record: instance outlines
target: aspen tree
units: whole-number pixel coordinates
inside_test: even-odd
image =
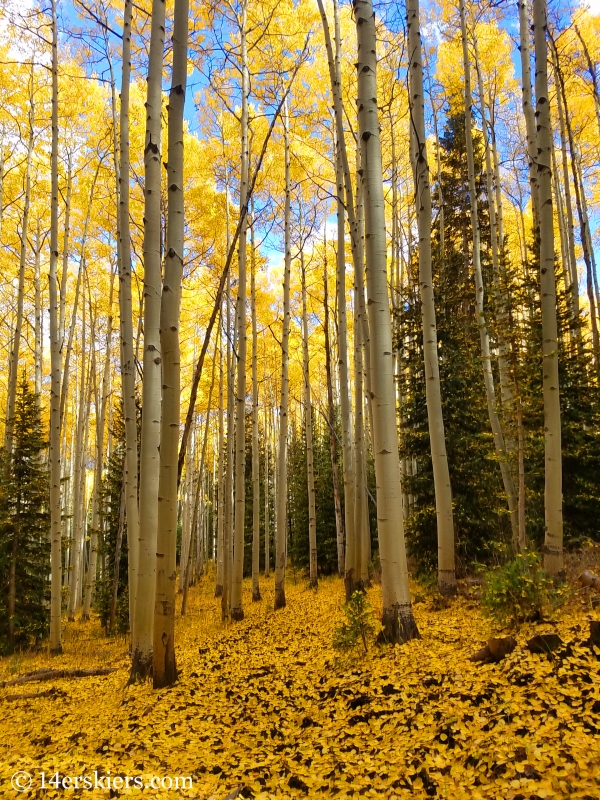
[[[270,406],[265,405],[264,423],[265,439],[265,453],[264,460],[265,466],[264,475],[264,532],[265,554],[265,569],[264,574],[266,578],[270,577],[270,514],[269,491],[269,467],[270,437],[271,435],[269,422],[270,418]]]
[[[129,116],[132,0],[124,0],[122,52],[122,79],[119,123],[118,216],[119,223],[118,238],[121,385],[125,433],[124,490],[127,524],[129,603],[129,612],[131,640],[134,641],[135,613],[139,552],[138,481],[138,445],[137,414],[135,400],[135,369],[131,277],[131,241],[129,227],[129,176],[130,172],[129,151]]]
[[[290,320],[291,231],[291,191],[290,168],[289,119],[288,105],[286,101],[283,119],[284,141],[285,197],[284,224],[284,249],[283,310],[283,328],[281,344],[282,358],[281,391],[279,422],[279,442],[277,458],[277,478],[276,501],[277,508],[276,529],[275,591],[274,604],[275,611],[286,606],[285,590],[285,576],[287,551],[286,542],[287,516],[287,453],[289,398],[289,342]]]
[[[328,280],[327,243],[325,239],[323,280],[324,292],[324,319],[323,323],[325,352],[326,377],[328,406],[328,421],[333,490],[336,525],[337,560],[339,577],[344,577],[344,528],[339,487],[338,457],[335,424],[335,409],[333,395],[331,345],[330,338]]]
[[[473,241],[472,258],[475,287],[475,301],[485,388],[489,419],[509,510],[514,545],[516,550],[518,540],[517,499],[513,480],[509,467],[505,439],[498,414],[490,351],[489,337],[484,309],[484,288],[481,264],[481,242],[475,172],[474,153],[472,135],[472,101],[470,67],[465,6],[465,0],[459,0],[459,7],[461,30],[464,78],[465,138],[468,170],[471,228]],[[490,203],[490,214],[494,208],[492,193],[488,191]],[[497,234],[492,227],[492,242]],[[488,176],[490,175],[490,165],[488,156]],[[497,270],[497,250],[494,264]],[[495,221],[495,216],[491,217],[492,226]],[[488,189],[492,188],[488,177]]]
[[[43,340],[42,305],[41,278],[41,252],[42,244],[41,240],[40,219],[38,214],[36,223],[36,227],[34,251],[35,255],[34,266],[34,306],[35,310],[34,331],[34,339],[35,343],[34,350],[35,391],[38,404],[41,404],[42,378]]]
[[[235,381],[235,366],[234,355],[236,347],[235,325],[232,326],[231,313],[231,282],[228,277],[227,286],[227,321],[226,325],[227,337],[227,428],[226,451],[226,466],[224,486],[224,500],[225,504],[224,521],[223,552],[223,591],[221,601],[222,617],[223,621],[229,618],[231,606],[232,560],[233,534],[233,481],[234,441],[235,433],[234,429],[235,397],[234,391]],[[231,335],[233,326],[233,338]]]
[[[135,608],[134,637],[132,641],[132,656],[131,681],[149,676],[152,668],[152,659],[158,513],[159,453],[161,425],[161,350],[160,339],[161,277],[161,87],[164,49],[165,0],[153,0],[147,89],[144,161],[145,166],[144,251],[144,330],[142,416],[139,503],[139,546],[137,588]]]
[[[50,652],[55,655],[62,653],[61,608],[62,559],[61,544],[61,486],[60,437],[60,350],[57,285],[58,236],[58,44],[56,0],[51,0],[52,60],[51,64],[52,86],[51,117],[51,203],[49,277],[50,331],[51,380],[50,399],[50,442],[49,446],[50,480],[51,552],[51,599]]]
[[[218,428],[218,457],[217,461],[218,475],[217,557],[215,597],[221,597],[223,593],[224,533],[224,471],[225,451],[224,428],[224,397],[223,352],[223,318],[222,313],[218,330],[219,352],[219,405]]]
[[[183,182],[184,160],[184,109],[187,75],[188,26],[189,0],[176,0],[174,12],[172,80],[168,108],[168,153],[167,157],[168,213],[164,275],[160,314],[160,344],[162,356],[162,420],[160,428],[160,468],[158,498],[158,523],[156,557],[156,592],[154,614],[153,671],[153,687],[157,688],[172,685],[177,678],[174,642],[174,625],[176,582],[177,527],[177,466],[180,419],[180,394],[181,390],[179,329],[184,250],[184,205]]]
[[[32,63],[29,87],[29,127],[25,173],[25,190],[21,225],[18,289],[17,290],[17,315],[12,347],[9,362],[9,382],[7,399],[4,449],[8,456],[12,454],[13,436],[13,419],[15,411],[23,319],[25,271],[27,255],[28,225],[31,196],[31,170],[34,140],[34,118],[35,110],[33,81],[34,77],[34,68]]]
[[[242,620],[244,616],[242,601],[242,592],[244,549],[245,505],[245,473],[246,457],[245,434],[246,370],[247,344],[246,311],[247,284],[246,275],[246,262],[249,160],[248,111],[249,81],[246,33],[247,1],[242,0],[241,11],[240,37],[242,82],[241,143],[240,214],[242,218],[238,246],[238,289],[236,309],[237,347],[236,428],[235,437],[235,503],[233,549],[233,561],[231,607],[231,619]]]
[[[517,0],[519,19],[519,46],[521,65],[522,108],[526,125],[527,151],[529,170],[529,178],[533,217],[534,231],[538,228],[539,213],[538,190],[537,151],[538,146],[536,134],[536,124],[532,94],[529,19],[529,11],[528,0]]]
[[[550,118],[547,67],[547,0],[533,0],[533,23],[536,71],[537,164],[539,200],[540,252],[540,278],[542,326],[544,428],[545,450],[545,479],[544,502],[545,524],[544,566],[552,576],[559,575],[563,570],[563,544],[561,422],[559,381],[556,296],[554,269],[554,233],[551,167],[552,132]]]
[[[373,444],[377,485],[377,510],[379,543],[382,572],[382,621],[385,639],[392,642],[404,641],[419,635],[411,607],[402,518],[402,500],[393,372],[390,308],[387,285],[386,243],[381,152],[377,104],[375,18],[371,0],[354,0],[353,7],[356,23],[358,51],[358,112],[365,222],[367,292],[372,354],[373,430]]]
[[[259,404],[258,381],[257,348],[257,318],[255,280],[256,263],[254,227],[254,204],[252,199],[251,228],[251,297],[250,301],[251,309],[252,343],[252,480],[253,514],[252,563],[252,598],[254,602],[261,599],[259,582],[260,562],[260,475],[259,452]]]
[[[317,542],[313,448],[312,402],[311,397],[310,372],[308,341],[309,334],[308,329],[306,272],[303,248],[300,252],[302,308],[302,338],[303,360],[303,397],[305,420],[307,479],[309,538],[309,571],[311,588],[317,588],[318,584],[317,557]]]
[[[426,396],[428,423],[434,480],[438,538],[438,587],[443,594],[453,594],[456,590],[454,547],[454,526],[451,487],[442,410],[438,354],[437,330],[432,272],[431,245],[431,198],[424,115],[423,71],[422,64],[419,4],[418,0],[407,0],[407,17],[410,84],[411,134],[414,150],[412,159],[419,243],[419,285],[420,289],[426,386]]]

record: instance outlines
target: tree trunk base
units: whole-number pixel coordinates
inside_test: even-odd
[[[59,644],[55,647],[51,647],[50,650],[50,655],[53,656],[59,656],[63,654],[63,649],[62,644]]]
[[[310,578],[309,587],[312,589],[317,589],[318,587],[318,580],[315,576]]]
[[[457,593],[457,582],[454,570],[438,570],[438,590],[443,597],[454,597]]]
[[[87,622],[90,621],[90,617],[89,613],[83,613],[81,617],[81,621]]]
[[[274,610],[277,610],[286,607],[285,589],[284,582],[282,581],[275,584]]]
[[[352,569],[345,572],[344,577],[345,594],[346,598],[346,602],[349,602],[351,598],[353,593],[356,589],[354,578],[354,570]]]
[[[252,601],[255,602],[261,601],[262,599],[261,595],[260,590],[257,586],[255,589],[253,587],[252,596]]]
[[[132,661],[132,665],[127,685],[132,685],[139,681],[144,681],[149,679],[153,674],[153,658],[152,653],[148,654],[143,654],[137,650],[133,652]]]
[[[73,613],[69,613],[68,616],[68,622],[75,622],[75,616]]]
[[[412,639],[419,639],[421,638],[417,625],[410,607],[402,612],[399,611],[399,607],[397,604],[383,610],[381,621],[383,628],[378,637],[378,643],[402,644]]]
[[[233,621],[240,621],[244,619],[244,612],[242,606],[235,608],[231,608],[230,616]]]
[[[223,586],[221,585],[216,585],[215,590],[214,597],[217,598],[222,597],[223,593]]]

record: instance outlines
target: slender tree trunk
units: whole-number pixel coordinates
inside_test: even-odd
[[[546,31],[547,27],[547,0],[533,0],[533,23],[536,63],[537,166],[539,191],[541,302],[542,321],[543,389],[545,443],[545,491],[544,495],[545,523],[544,566],[552,576],[556,576],[563,572],[562,464],[561,441],[561,420],[558,361],[557,312],[554,267],[554,243],[553,208],[551,178],[551,159],[552,137],[548,91]]]
[[[34,282],[35,300],[35,314],[34,333],[35,345],[34,352],[35,390],[39,406],[41,403],[43,356],[43,321],[42,302],[41,279],[41,244],[40,220],[38,215],[36,223],[35,246]]]
[[[465,7],[465,0],[459,0],[464,71],[465,131],[468,171],[471,222],[473,245],[472,257],[475,285],[475,297],[477,321],[479,332],[484,381],[489,419],[509,510],[514,548],[518,543],[518,520],[517,497],[512,476],[510,472],[504,435],[498,414],[491,360],[489,337],[484,309],[484,288],[481,264],[481,241],[475,173],[471,110],[472,102],[470,68]],[[489,150],[486,150],[488,183],[488,198],[490,213],[493,259],[493,268],[498,272],[498,254],[494,242],[496,234],[495,228],[495,217],[490,177],[491,169],[489,158]],[[502,353],[503,360],[501,376],[506,380],[506,364]],[[488,138],[484,132],[484,144]]]
[[[270,419],[270,409],[265,405],[264,425],[265,437],[265,459],[264,482],[264,526],[265,548],[265,569],[264,574],[266,578],[270,577],[270,514],[269,491],[269,463],[270,441],[271,435],[269,419]]]
[[[129,227],[129,107],[131,63],[130,59],[132,0],[125,0],[124,7],[122,61],[122,80],[119,125],[119,166],[117,179],[119,204],[118,223],[119,298],[120,324],[121,385],[125,431],[125,493],[128,551],[129,614],[131,641],[135,639],[135,613],[139,552],[138,481],[138,442],[137,413],[135,401],[135,370],[131,275],[131,243]]]
[[[308,343],[309,339],[308,326],[307,303],[306,272],[303,249],[300,253],[301,279],[302,311],[303,376],[303,399],[305,420],[307,479],[309,536],[309,562],[310,588],[317,588],[318,584],[316,515],[314,469],[312,410],[310,376],[310,368]]]
[[[62,268],[60,286],[59,315],[59,330],[61,353],[64,345],[66,314],[66,301],[68,274],[69,244],[70,228],[70,219],[72,188],[72,156],[70,150],[67,153],[67,183],[65,205],[65,217],[63,237]]]
[[[246,260],[248,195],[249,162],[248,115],[249,77],[247,59],[246,24],[247,2],[243,0],[240,33],[242,81],[241,140],[241,160],[240,213],[243,217],[239,238],[238,253],[238,292],[236,309],[237,313],[237,368],[236,423],[235,498],[234,543],[231,606],[231,619],[241,621],[244,617],[242,599],[243,566],[244,556],[245,502],[246,430],[245,426],[246,384],[247,331],[246,322],[246,299],[247,293]]]
[[[528,0],[517,0],[519,19],[519,46],[521,65],[522,107],[526,125],[527,151],[529,170],[530,193],[531,195],[534,231],[538,229],[539,219],[537,152],[536,123],[532,96],[530,41],[530,24]]]
[[[152,669],[153,628],[155,599],[159,477],[161,426],[161,346],[160,339],[161,283],[161,88],[164,48],[165,0],[153,0],[147,89],[145,150],[144,271],[144,335],[142,415],[139,504],[139,551],[132,662],[130,681],[148,677]]]
[[[234,514],[233,509],[234,447],[235,383],[235,362],[234,358],[236,346],[235,326],[232,327],[231,313],[231,283],[228,278],[227,295],[227,437],[226,447],[227,453],[224,491],[225,503],[223,547],[223,592],[221,600],[222,621],[229,619],[231,606],[232,570],[232,557]],[[230,340],[233,327],[233,341]]]
[[[218,459],[217,463],[218,473],[218,507],[217,530],[217,561],[216,576],[215,597],[221,597],[223,593],[224,538],[224,516],[225,510],[224,487],[225,448],[224,431],[224,396],[223,363],[223,348],[222,335],[224,322],[221,315],[219,327],[219,404],[218,427]]]
[[[107,323],[106,350],[101,389],[101,397],[99,403],[96,395],[97,420],[96,425],[96,453],[94,477],[94,491],[92,505],[92,525],[90,547],[90,563],[82,618],[88,620],[95,588],[97,565],[98,535],[101,524],[101,502],[102,474],[104,447],[104,436],[107,404],[109,399],[109,392],[112,338],[113,317],[112,313],[114,284],[115,273],[111,271],[111,276],[109,296],[109,313]]]
[[[50,443],[49,447],[50,479],[51,555],[51,599],[50,652],[55,655],[62,653],[61,609],[61,573],[62,563],[61,540],[61,498],[60,425],[60,351],[57,280],[58,238],[58,52],[56,0],[51,0],[52,28],[52,64],[51,68],[52,80],[51,191],[50,251],[49,272],[50,332],[51,376],[50,405]]]
[[[328,420],[330,451],[332,468],[332,476],[336,525],[336,534],[338,573],[340,577],[344,577],[344,529],[339,486],[338,456],[337,452],[335,406],[334,405],[331,360],[332,362],[329,326],[328,272],[327,253],[325,244],[325,254],[323,279],[324,289],[324,321],[323,325],[324,333],[327,391],[328,403]]]
[[[21,226],[19,272],[17,296],[17,315],[12,348],[9,361],[9,376],[4,447],[6,453],[9,457],[12,453],[13,439],[13,421],[16,400],[23,318],[25,272],[27,256],[28,224],[30,211],[31,189],[31,169],[34,140],[34,118],[35,112],[33,78],[33,65],[31,70],[29,98],[30,102],[29,115],[29,133],[28,137],[25,176],[25,193]]]
[[[259,582],[260,564],[260,473],[259,450],[259,405],[257,355],[257,324],[255,278],[256,264],[254,230],[254,209],[252,201],[251,236],[251,299],[252,351],[252,480],[253,514],[252,565],[252,600],[258,602],[261,598]]]
[[[285,607],[286,603],[285,592],[285,576],[287,556],[286,538],[287,522],[287,454],[289,394],[289,352],[290,306],[291,244],[291,194],[289,128],[289,116],[287,104],[284,111],[284,153],[285,181],[284,241],[285,253],[283,289],[283,329],[281,346],[282,356],[281,397],[280,403],[278,463],[276,501],[277,505],[276,534],[275,588],[274,606],[275,610]]]
[[[382,166],[377,101],[376,68],[376,39],[375,18],[371,0],[354,0],[353,6],[356,23],[358,47],[358,112],[365,222],[367,292],[372,354],[373,442],[377,487],[377,511],[379,544],[382,573],[382,621],[385,639],[392,642],[404,641],[419,635],[411,606],[402,517],[402,499],[395,404],[391,331],[390,305],[387,286],[386,244]]]
[[[158,498],[158,523],[156,557],[156,590],[154,612],[153,685],[155,689],[172,685],[177,679],[174,639],[176,580],[177,524],[177,467],[180,419],[180,396],[181,390],[179,330],[184,251],[184,205],[183,182],[184,160],[184,109],[187,75],[188,26],[189,0],[175,0],[174,15],[172,80],[168,109],[168,216],[164,278],[160,313],[160,344],[162,355],[162,422],[160,428],[160,468]]]
[[[443,594],[455,594],[456,588],[454,545],[454,526],[451,487],[442,410],[436,319],[432,270],[431,245],[431,199],[424,116],[423,74],[421,56],[421,42],[418,0],[408,0],[407,11],[411,85],[411,127],[415,140],[414,166],[415,196],[419,241],[419,283],[420,287],[428,421],[435,490],[438,538],[438,587]]]
[[[119,506],[118,525],[115,546],[113,574],[113,578],[111,590],[111,601],[108,627],[108,631],[114,634],[117,608],[119,577],[123,534],[125,521],[126,503],[126,477],[124,468],[121,488]]]

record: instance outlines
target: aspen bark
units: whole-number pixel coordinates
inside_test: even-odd
[[[284,245],[285,249],[283,291],[283,329],[281,345],[282,357],[281,392],[279,423],[279,439],[276,500],[277,508],[276,531],[275,590],[274,605],[275,611],[286,606],[285,590],[285,576],[287,553],[286,531],[287,527],[287,454],[289,394],[289,351],[290,305],[291,243],[291,194],[289,128],[289,114],[286,102],[283,121],[284,135],[285,197],[284,226]]]
[[[31,172],[34,138],[34,116],[35,112],[33,78],[33,65],[31,71],[29,99],[29,132],[28,136],[25,175],[25,192],[21,227],[19,267],[19,273],[17,295],[17,316],[9,362],[9,383],[8,388],[4,447],[6,454],[10,457],[12,453],[13,439],[13,420],[15,409],[23,318],[25,272],[27,252],[28,228],[31,194]]]
[[[265,569],[264,574],[266,578],[270,577],[270,513],[269,490],[269,448],[271,431],[269,422],[270,416],[270,409],[265,405],[265,419],[264,423],[265,437],[265,472],[264,483],[264,528],[265,550]]]
[[[559,575],[563,570],[563,545],[561,419],[559,384],[556,297],[554,267],[554,239],[551,164],[552,134],[548,91],[546,31],[547,27],[547,0],[533,0],[533,23],[536,64],[537,169],[538,173],[540,237],[540,276],[542,327],[544,428],[545,436],[545,482],[544,501],[545,523],[544,566],[552,576]]]
[[[158,496],[158,522],[156,556],[156,590],[154,612],[153,671],[154,689],[172,685],[177,679],[174,639],[174,626],[176,583],[177,522],[177,468],[180,420],[180,398],[181,388],[179,331],[184,250],[184,205],[183,182],[184,160],[184,109],[187,75],[188,26],[189,0],[175,0],[174,14],[172,79],[168,109],[168,152],[167,159],[168,193],[168,215],[164,277],[160,313],[160,344],[162,356],[162,421],[160,427],[160,466]]]
[[[241,136],[241,171],[240,194],[240,213],[242,220],[239,237],[238,252],[238,291],[236,308],[237,348],[236,438],[234,542],[231,605],[231,619],[241,621],[244,617],[242,597],[245,515],[245,474],[246,458],[245,433],[247,333],[246,320],[246,299],[247,295],[246,262],[249,161],[248,118],[249,78],[247,59],[246,26],[247,1],[243,0],[240,33],[242,83]]]
[[[129,227],[129,177],[130,173],[129,146],[129,110],[131,59],[130,53],[131,35],[132,0],[124,1],[122,61],[122,77],[119,125],[119,147],[118,194],[119,203],[118,220],[119,224],[118,235],[119,287],[121,378],[121,385],[125,431],[124,487],[127,526],[129,603],[129,613],[131,640],[134,640],[135,613],[139,552],[138,479],[138,444],[137,413],[135,401],[135,372],[131,272],[131,241]]]
[[[311,588],[317,588],[318,584],[317,555],[317,541],[314,472],[313,443],[312,410],[308,340],[309,335],[308,330],[306,272],[303,249],[300,253],[302,308],[303,378],[304,380],[303,397],[305,421],[307,480],[308,506],[309,536],[309,571]]]
[[[67,153],[67,181],[65,205],[65,217],[63,233],[62,264],[62,268],[60,284],[59,307],[59,332],[61,351],[61,356],[64,344],[66,313],[66,298],[68,275],[69,241],[70,229],[70,219],[72,188],[72,155],[69,150]]]
[[[259,450],[259,403],[257,353],[257,323],[255,277],[256,265],[254,231],[254,209],[252,201],[251,232],[251,297],[250,301],[251,309],[252,341],[252,485],[253,507],[252,571],[252,598],[254,602],[261,599],[259,582],[260,562],[260,473]]]
[[[39,405],[41,402],[42,380],[43,352],[43,320],[42,303],[41,280],[41,243],[40,220],[38,215],[36,223],[36,228],[34,252],[35,252],[34,273],[35,311],[34,334],[35,345],[34,350],[34,358],[35,390]]]
[[[382,166],[377,102],[375,17],[371,0],[354,0],[353,7],[356,22],[358,49],[358,112],[365,222],[367,292],[372,354],[373,440],[377,486],[377,510],[380,556],[382,571],[382,621],[385,639],[396,642],[414,638],[418,633],[411,606],[402,517],[402,498],[396,417],[392,349],[390,306],[387,283],[386,242]]]
[[[530,41],[530,24],[528,0],[517,0],[519,19],[519,46],[521,66],[522,107],[526,125],[527,151],[529,170],[529,177],[534,231],[538,229],[539,221],[538,180],[539,174],[537,168],[537,150],[538,146],[536,134],[536,123],[532,95]]]
[[[51,379],[50,400],[50,443],[49,447],[50,479],[51,555],[51,597],[50,652],[56,655],[62,653],[61,608],[61,571],[62,567],[61,532],[60,392],[60,351],[57,280],[58,238],[58,49],[56,0],[51,0],[52,36],[52,62],[51,66],[52,84],[51,124],[51,205],[49,278]]]
[[[438,354],[437,332],[431,257],[431,195],[425,131],[423,81],[419,11],[419,0],[407,0],[407,17],[410,63],[411,128],[415,140],[413,164],[419,243],[419,283],[420,287],[428,421],[435,490],[438,537],[438,587],[442,593],[453,594],[456,590],[454,546],[454,526],[451,488],[442,409]]]
[[[147,89],[144,161],[145,165],[144,254],[144,331],[142,415],[139,504],[139,545],[137,587],[135,609],[134,638],[132,642],[132,664],[130,681],[149,676],[152,666],[153,630],[155,597],[158,508],[161,420],[161,347],[160,340],[161,280],[161,87],[164,49],[165,0],[153,0]]]
[[[465,5],[465,0],[459,0],[464,77],[465,132],[468,172],[471,226],[473,242],[472,257],[475,287],[475,301],[477,321],[479,332],[484,381],[489,419],[509,510],[514,548],[518,543],[517,497],[509,466],[504,435],[498,414],[491,361],[489,337],[484,309],[484,287],[481,266],[481,241],[475,173],[474,154],[472,136],[472,121],[471,108],[472,104],[471,83]],[[489,178],[491,173],[488,150],[488,197],[491,211],[493,207],[493,200]],[[492,222],[492,242],[496,235],[493,225],[495,221],[495,215]],[[497,259],[497,248],[492,247],[496,252],[494,267],[498,270]],[[502,369],[506,370],[505,362]]]
[[[223,320],[222,315],[219,326],[219,405],[218,428],[218,459],[217,463],[218,473],[217,546],[217,559],[215,597],[222,597],[223,591],[224,537],[224,515],[225,511],[224,488],[225,449],[224,428],[224,398],[223,353]]]
[[[231,337],[232,326],[231,313],[231,283],[228,278],[227,287],[227,418],[226,467],[224,487],[225,508],[224,521],[223,552],[223,592],[221,600],[222,617],[223,621],[229,619],[231,606],[232,564],[233,529],[234,522],[233,495],[234,439],[235,435],[234,426],[235,402],[235,365],[234,356],[236,347],[235,324],[233,328],[233,337]]]

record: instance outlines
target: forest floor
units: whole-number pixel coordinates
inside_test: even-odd
[[[98,621],[66,625],[64,655],[51,659],[44,651],[0,660],[0,681],[40,669],[116,667],[110,675],[6,686],[0,690],[0,797],[118,797],[132,794],[150,798],[192,797],[224,800],[232,792],[259,800],[296,797],[375,798],[390,797],[519,800],[562,797],[598,800],[600,793],[600,654],[584,646],[590,620],[598,618],[584,592],[575,592],[551,623],[523,626],[517,633],[518,647],[498,664],[476,664],[467,660],[496,631],[475,602],[461,597],[440,611],[427,596],[414,606],[422,639],[400,646],[373,647],[366,656],[341,660],[332,647],[332,630],[342,617],[343,587],[338,579],[324,579],[316,592],[288,575],[287,608],[273,613],[273,580],[262,580],[263,601],[252,604],[249,584],[244,586],[245,620],[224,625],[209,577],[191,592],[188,615],[177,619],[177,652],[180,680],[171,688],[154,692],[147,682],[128,687],[128,641],[103,637]],[[554,631],[572,646],[549,657],[531,654],[524,646],[530,635]],[[21,794],[11,789],[11,775],[29,772],[32,786]],[[375,585],[368,595],[375,610],[380,606],[380,589]],[[181,777],[191,778],[194,785],[181,789]],[[28,778],[19,775],[16,786],[24,788]]]

